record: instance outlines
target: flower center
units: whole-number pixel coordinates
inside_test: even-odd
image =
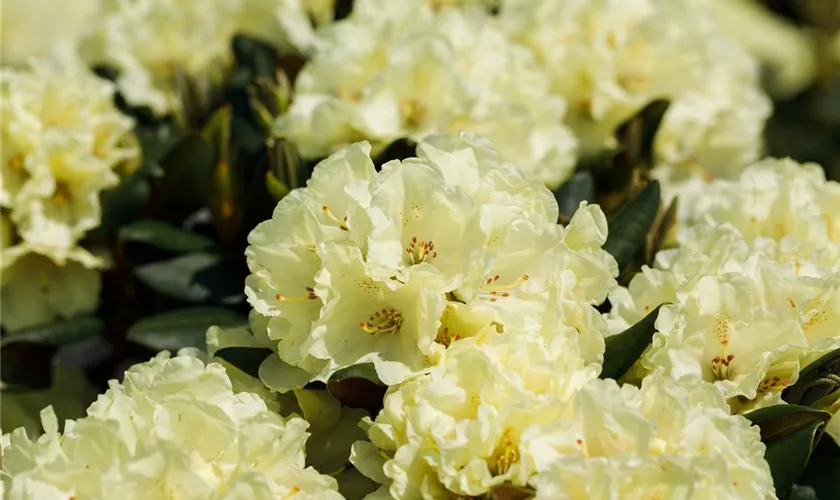
[[[509,470],[511,466],[519,461],[519,454],[515,443],[510,431],[506,430],[502,436],[498,446],[491,457],[489,467],[491,473],[495,476],[504,474]]]
[[[728,380],[730,373],[730,364],[734,357],[733,353],[724,357],[720,356],[716,356],[711,362],[713,374],[717,380]]]
[[[414,129],[419,127],[426,115],[426,108],[414,99],[407,99],[401,102],[401,109],[404,122],[407,128]]]
[[[392,308],[384,308],[369,316],[367,321],[363,321],[359,323],[360,328],[369,334],[374,335],[382,333],[389,334],[393,334],[400,330],[403,320],[401,313]]]
[[[19,170],[23,168],[24,160],[24,156],[20,153],[12,155],[8,158],[7,163],[10,167],[16,170]]]
[[[417,237],[413,236],[410,243],[406,248],[406,253],[411,265],[415,265],[435,258],[439,255],[434,249],[434,243],[432,240],[426,241],[418,241]]]
[[[58,181],[56,184],[52,198],[53,202],[58,205],[63,206],[67,204],[71,198],[72,195],[68,185],[64,182]]]
[[[438,332],[435,341],[440,344],[447,348],[454,342],[460,339],[460,335],[455,333],[451,333],[448,327],[442,327]]]

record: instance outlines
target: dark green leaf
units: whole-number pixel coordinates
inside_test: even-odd
[[[641,320],[621,333],[607,338],[603,366],[600,378],[605,379],[619,379],[631,368],[651,343],[655,330],[655,324],[661,305],[659,305]]]
[[[639,194],[625,205],[609,222],[609,231],[608,238],[603,248],[615,258],[620,270],[632,261],[637,252],[643,247],[648,233],[653,224],[660,206],[660,187],[659,182],[654,180],[649,183]]]
[[[798,479],[790,498],[814,498],[820,500],[827,500],[840,498],[840,457],[830,457],[812,456],[805,470]],[[808,492],[814,496],[809,497],[803,496],[801,492]],[[800,496],[793,496],[798,493]]]
[[[214,352],[214,356],[223,359],[252,377],[259,378],[259,368],[263,361],[269,356],[273,355],[272,351],[266,348],[244,347],[227,347]]]
[[[570,220],[582,201],[587,201],[592,202],[595,197],[595,184],[591,171],[578,171],[553,193],[557,201],[561,220]]]
[[[840,349],[836,349],[822,356],[802,369],[797,382],[783,391],[783,399],[787,402],[822,409],[826,408],[840,399]]]
[[[380,153],[373,159],[373,163],[378,171],[385,163],[394,160],[403,160],[403,159],[416,156],[416,148],[417,144],[411,140],[406,138],[402,138],[394,141],[390,144]]]
[[[810,455],[825,426],[825,422],[821,420],[812,420],[806,424],[766,445],[765,458],[770,467],[776,492],[779,498],[785,498],[791,490],[795,482],[800,476],[808,464]]]
[[[215,245],[212,240],[202,235],[196,234],[169,223],[157,220],[141,220],[120,228],[119,235],[121,240],[144,243],[159,249],[178,254],[194,252],[210,249]]]
[[[748,413],[744,416],[760,428],[763,443],[769,444],[781,439],[791,433],[804,427],[808,427],[814,422],[827,423],[831,417],[830,413],[794,404],[780,404],[762,408]]]
[[[215,325],[224,328],[247,325],[247,319],[238,313],[225,308],[213,307],[194,307],[170,311],[141,319],[128,330],[127,339],[157,351],[164,350],[176,351],[184,347],[196,347],[204,349],[206,345],[206,333],[208,328]]]
[[[233,263],[217,255],[208,253],[192,253],[165,260],[154,262],[136,267],[134,273],[140,281],[152,289],[168,297],[187,302],[206,302],[226,304],[234,304],[242,302],[243,298],[241,279],[241,270]]]
[[[373,363],[363,363],[344,368],[337,371],[330,377],[329,382],[339,382],[348,379],[363,379],[371,381],[378,385],[384,386],[377,374]]]
[[[236,34],[233,39],[232,43],[232,47],[237,66],[241,68],[246,68],[253,77],[269,77],[273,76],[276,65],[277,54],[273,46],[257,38],[241,34]]]
[[[99,335],[104,331],[105,325],[100,318],[93,316],[76,317],[30,328],[10,335],[6,333],[0,341],[0,346],[4,347],[16,343],[23,343],[56,346],[71,344]]]
[[[141,168],[137,168],[115,187],[103,192],[101,198],[102,223],[88,234],[93,238],[107,234],[134,219],[139,215],[148,202],[151,190],[149,173]]]
[[[158,196],[162,203],[167,203],[173,198],[181,203],[190,204],[197,204],[210,188],[210,178],[213,166],[213,150],[209,143],[199,133],[191,132],[182,137],[161,160],[161,165],[165,173],[164,183]],[[180,199],[186,197],[190,200]]]
[[[5,333],[0,340],[0,373],[4,386],[4,391],[27,391],[44,389],[50,386],[53,361],[53,357],[58,347],[77,343],[101,334],[105,325],[101,319],[91,316],[84,316],[38,326],[11,334]]]
[[[327,384],[327,388],[332,396],[346,406],[357,408],[363,408],[373,415],[377,414],[382,405],[382,401],[387,388],[380,380],[376,373],[373,363],[363,363],[342,369],[334,373],[330,378]]]

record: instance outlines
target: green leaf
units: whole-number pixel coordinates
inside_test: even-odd
[[[150,181],[150,173],[141,167],[131,172],[120,184],[110,189],[103,191],[101,195],[101,206],[102,220],[99,226],[88,233],[88,237],[96,237],[105,235],[134,219],[139,215],[148,202],[151,190]]]
[[[220,358],[226,361],[242,371],[255,378],[259,378],[259,368],[263,361],[274,353],[269,348],[245,347],[227,347],[219,350],[214,353],[214,357]]]
[[[105,330],[105,322],[96,316],[81,316],[34,327],[10,334],[5,334],[0,341],[0,346],[4,347],[16,343],[23,343],[56,346],[71,344],[99,335]]]
[[[378,377],[373,363],[363,363],[344,368],[337,371],[330,377],[329,382],[339,382],[348,379],[364,379],[381,386],[385,386]]]
[[[105,323],[95,316],[81,316],[30,328],[10,334],[4,333],[0,339],[0,379],[2,379],[4,392],[15,391],[28,391],[44,389],[50,386],[53,365],[52,360],[58,347],[77,343],[99,335],[105,330]]]
[[[821,437],[826,424],[833,416],[829,413],[798,405],[779,404],[753,411],[744,416],[760,428],[762,442],[766,445],[765,458],[770,466],[777,495],[781,498],[785,498],[791,490],[795,482],[806,468],[811,454]],[[805,494],[804,490],[798,489],[796,494]]]
[[[327,384],[327,388],[332,396],[346,406],[354,408],[363,408],[373,415],[377,414],[382,405],[382,401],[387,388],[381,381],[376,373],[373,363],[363,363],[341,369],[332,375]]]
[[[619,379],[631,368],[651,343],[655,330],[655,324],[661,305],[659,305],[641,320],[621,333],[607,338],[603,366],[600,378],[605,379]]]
[[[244,298],[241,281],[242,272],[234,263],[225,260],[219,255],[208,253],[192,253],[165,260],[154,262],[136,267],[133,272],[141,282],[161,294],[171,298],[187,302],[205,302],[227,304],[241,303]]]
[[[234,311],[225,308],[213,307],[194,307],[170,311],[156,315],[143,318],[128,329],[127,339],[157,351],[164,350],[169,350],[174,352],[183,347],[195,347],[203,349],[206,347],[206,333],[209,328],[214,325],[224,328],[247,325],[247,318]]]
[[[120,228],[119,236],[122,241],[140,242],[168,252],[179,254],[195,252],[212,248],[216,245],[210,238],[191,232],[169,223],[157,220],[141,220]]]
[[[559,212],[561,219],[570,220],[582,201],[593,201],[595,197],[595,186],[594,179],[590,171],[578,171],[553,193],[558,204]]]
[[[797,382],[783,391],[782,396],[786,402],[812,407],[818,409],[824,409],[835,403],[840,397],[840,349],[836,349],[819,358],[802,369]]]
[[[394,160],[403,160],[403,159],[416,156],[416,148],[417,144],[413,141],[407,138],[401,138],[392,142],[373,159],[373,163],[378,171],[385,163]]]
[[[814,420],[767,445],[765,453],[765,459],[770,466],[776,492],[780,498],[784,498],[791,490],[795,482],[806,468],[812,450],[820,436],[825,425],[822,421]]]
[[[812,456],[804,471],[797,481],[792,493],[800,492],[798,497],[791,496],[788,498],[814,498],[820,500],[837,499],[840,492],[840,457]],[[814,496],[808,497],[802,495],[802,492],[809,492]]]
[[[761,429],[762,441],[766,444],[772,443],[797,430],[807,426],[816,421],[825,424],[832,418],[830,413],[813,409],[808,407],[792,404],[780,404],[762,408],[748,413],[744,416]]]
[[[647,235],[655,220],[660,206],[660,186],[658,181],[654,180],[647,184],[637,196],[630,201],[608,222],[609,230],[608,238],[603,248],[615,258],[620,270],[629,264],[645,243]]]

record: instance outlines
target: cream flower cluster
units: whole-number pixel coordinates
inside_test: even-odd
[[[762,126],[770,111],[769,100],[760,89],[757,64],[746,52],[721,34],[704,1],[635,0],[504,0],[498,23],[510,37],[531,49],[538,61],[550,74],[552,91],[565,97],[569,104],[566,120],[581,142],[584,154],[593,154],[616,145],[613,137],[618,126],[656,99],[668,99],[671,104],[655,140],[655,160],[660,166],[657,176],[666,180],[696,173],[730,176],[760,153]]]
[[[123,384],[112,380],[109,390],[87,409],[87,418],[66,421],[63,435],[51,407],[41,412],[45,433],[34,442],[20,428],[4,440],[2,479],[7,499],[64,499],[72,497],[94,499],[129,498],[216,499],[257,499],[296,498],[318,500],[341,499],[334,480],[303,465],[308,422],[296,416],[285,419],[267,408],[263,399],[251,393],[234,393],[223,367],[188,356],[170,357],[162,353],[148,362],[136,365],[127,371]]]
[[[456,8],[456,4],[480,4],[476,2],[361,0],[356,2],[352,16],[321,30],[314,54],[296,80],[292,105],[287,115],[281,116],[275,126],[276,133],[294,140],[305,158],[320,158],[354,141],[369,140],[377,151],[398,138],[409,138],[416,141],[435,133],[456,133],[467,129],[488,137],[501,157],[536,175],[549,186],[559,185],[570,173],[576,161],[576,140],[562,122],[566,107],[563,98],[549,93],[548,80],[527,49],[510,42],[482,9]]]
[[[381,380],[388,385],[398,384],[433,365],[450,344],[488,329],[528,332],[539,331],[544,323],[562,326],[562,335],[574,339],[588,364],[601,361],[606,324],[594,308],[615,285],[616,263],[601,247],[606,239],[606,218],[597,206],[582,206],[566,228],[557,224],[558,209],[552,194],[536,180],[524,177],[518,170],[499,163],[492,148],[479,135],[435,136],[420,144],[417,158],[389,162],[377,173],[370,158],[370,144],[359,142],[330,156],[316,167],[306,187],[292,192],[278,204],[271,220],[259,224],[250,235],[246,255],[251,274],[246,281],[246,295],[258,316],[251,321],[256,335],[270,340],[279,357],[270,357],[259,370],[263,381],[279,390],[272,380],[295,380],[299,387],[311,380],[327,380],[336,370],[361,363],[373,363]]]
[[[421,0],[397,2],[366,0],[357,2],[352,17],[320,31],[313,59],[304,69],[296,83],[293,104],[288,114],[277,120],[276,133],[296,140],[306,158],[322,157],[344,145],[363,138],[384,146],[399,137],[421,138],[430,133],[472,130],[488,136],[504,158],[518,161],[523,169],[536,173],[551,188],[566,179],[579,152],[586,157],[616,146],[616,128],[658,98],[672,101],[655,141],[656,176],[677,190],[691,178],[733,177],[745,163],[755,160],[762,151],[762,127],[771,110],[769,99],[760,88],[758,63],[740,45],[723,36],[708,5],[703,1],[631,0],[505,0],[500,2]]]
[[[77,244],[85,233],[99,225],[101,219],[100,192],[120,182],[115,169],[127,161],[136,159],[138,151],[132,132],[133,121],[119,112],[113,104],[114,86],[90,73],[72,53],[58,52],[53,59],[33,60],[29,69],[0,71],[0,110],[3,116],[0,132],[3,144],[0,186],[0,205],[3,211],[3,312],[2,323],[5,328],[14,329],[95,307],[99,279],[91,268],[101,264],[100,260]]]
[[[570,340],[557,337],[547,345],[542,337],[519,337],[507,332],[482,343],[463,341],[446,352],[443,360],[428,373],[389,390],[377,420],[364,422],[370,441],[356,442],[350,459],[362,473],[384,485],[372,498],[423,499],[474,497],[507,488],[528,487],[536,489],[536,498],[603,499],[632,497],[674,498],[678,491],[691,498],[774,498],[772,482],[758,431],[743,418],[730,415],[724,399],[710,384],[683,384],[659,375],[646,380],[640,390],[628,384],[620,388],[615,382],[594,379],[595,372],[586,368]]]
[[[737,181],[715,181],[695,200],[678,237],[678,247],[658,253],[654,269],[646,268],[630,282],[629,289],[618,289],[609,297],[614,307],[610,320],[613,333],[634,322],[661,303],[671,303],[660,310],[652,346],[642,358],[637,376],[660,368],[674,378],[714,382],[737,411],[780,401],[781,390],[797,380],[801,367],[821,353],[840,347],[838,286],[840,279],[837,240],[840,209],[840,184],[825,181],[821,170],[813,165],[799,165],[791,161],[767,159],[748,167]]]
[[[183,92],[203,95],[220,82],[222,74],[232,61],[231,41],[235,33],[242,33],[257,37],[283,50],[295,49],[306,50],[312,42],[313,28],[301,0],[211,0],[199,2],[188,0],[103,0],[101,11],[84,44],[85,57],[94,62],[112,65],[120,72],[117,82],[120,91],[130,104],[149,107],[155,114],[182,113]]]

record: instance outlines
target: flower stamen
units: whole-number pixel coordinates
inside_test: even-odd
[[[419,241],[415,235],[409,244],[406,248],[406,252],[410,262],[413,265],[419,264],[426,261],[437,257],[438,253],[434,250],[435,246],[433,240],[425,241]]]
[[[530,279],[529,275],[525,274],[515,281],[511,283],[503,285],[499,285],[495,284],[500,280],[500,274],[486,279],[484,283],[480,286],[480,290],[486,293],[485,298],[489,295],[489,302],[495,302],[500,299],[508,298],[511,294],[505,290],[513,290],[514,289],[522,285]]]
[[[346,216],[343,220],[338,219],[330,210],[327,205],[323,205],[322,210],[326,216],[332,220],[344,231],[350,231],[350,227],[346,224],[347,220]]]
[[[443,327],[438,333],[434,341],[442,345],[447,348],[451,346],[451,344],[461,338],[458,334],[452,333],[450,332],[448,327]]]
[[[717,356],[711,361],[712,366],[712,370],[717,380],[728,380],[730,373],[730,363],[734,358],[734,354],[730,354],[724,357]]]
[[[305,287],[307,294],[306,296],[298,297],[286,297],[279,294],[275,294],[275,299],[282,302],[301,302],[310,300],[314,300],[319,299],[312,287]]]
[[[511,466],[519,461],[519,453],[513,438],[511,434],[510,430],[506,430],[503,435],[495,452],[494,452],[489,465],[490,472],[495,476],[504,474],[509,470]]]
[[[403,320],[401,313],[393,308],[384,308],[369,316],[367,321],[363,321],[359,323],[359,327],[370,335],[374,335],[384,333],[389,335],[398,332],[401,327]]]

